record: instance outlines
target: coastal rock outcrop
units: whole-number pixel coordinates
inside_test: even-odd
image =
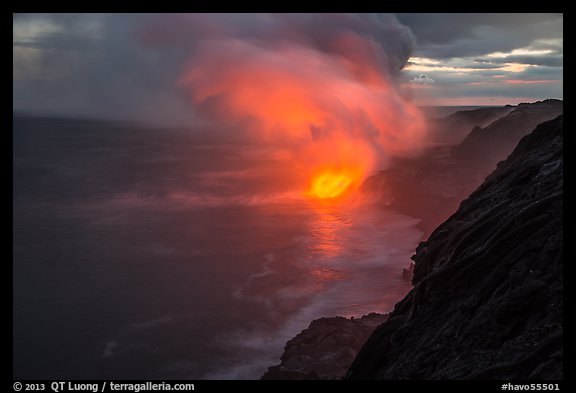
[[[315,320],[303,331],[287,343],[279,365],[270,367],[261,379],[265,380],[274,379],[296,380],[309,379],[341,379],[344,375],[360,349],[375,328],[387,319],[387,314],[372,313],[359,318],[346,318],[342,317],[322,318]]]

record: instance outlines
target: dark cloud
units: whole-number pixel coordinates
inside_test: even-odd
[[[380,61],[385,68],[398,71],[404,66],[411,55],[415,44],[414,36],[409,28],[399,23],[394,14],[185,14],[169,15],[163,14],[148,17],[146,21],[147,28],[143,39],[151,45],[173,45],[191,49],[208,39],[215,40],[232,37],[260,46],[277,46],[287,42],[294,43],[329,54],[341,54],[348,58],[352,53],[339,53],[342,49],[338,42],[350,35],[356,35],[371,40],[373,44],[379,48]]]
[[[553,13],[397,13],[398,19],[411,28],[413,32],[418,38],[419,43],[424,44],[432,43],[437,44],[447,44],[458,40],[470,38],[478,38],[478,33],[474,30],[479,27],[491,27],[506,30],[522,30],[543,24],[552,28],[553,32],[557,31],[549,24],[561,23],[563,14]]]
[[[194,117],[193,111],[174,88],[182,64],[187,55],[177,48],[164,48],[160,51],[150,51],[138,41],[137,33],[142,17],[138,15],[109,14],[34,14],[20,17],[14,24],[13,67],[14,79],[13,101],[15,109],[61,114],[140,120],[144,122],[172,122],[179,123],[191,121]]]
[[[411,28],[417,39],[416,55],[440,59],[456,57],[479,56],[498,51],[510,51],[514,49],[531,45],[535,39],[553,39],[562,38],[563,22],[563,14],[530,13],[500,14],[473,13],[465,14],[419,14],[415,13],[407,14],[397,14],[400,21]]]
[[[283,41],[300,42],[305,46],[332,55],[344,49],[346,57],[359,59],[366,54],[353,53],[354,44],[343,49],[332,44],[334,37],[344,31],[364,38],[380,49],[378,62],[393,73],[407,64],[410,55],[439,60],[438,64],[427,64],[428,69],[405,72],[407,81],[423,73],[436,81],[435,85],[472,82],[494,77],[561,80],[563,67],[563,14],[387,14],[67,14],[19,14],[13,16],[13,98],[14,108],[89,115],[104,113],[111,117],[164,121],[188,122],[195,119],[194,111],[176,85],[191,54],[202,40],[234,36],[256,45],[282,45]],[[498,69],[512,62],[533,65],[520,73],[509,75]],[[536,50],[550,50],[549,54],[511,55],[512,50],[527,47]],[[446,71],[446,67],[481,70],[473,74]],[[504,52],[510,54],[504,58],[485,57],[492,52]]]
[[[399,23],[394,14],[24,14],[14,18],[13,63],[15,108],[25,106],[46,111],[68,112],[73,108],[82,114],[105,113],[115,117],[130,117],[189,120],[193,117],[193,110],[186,102],[177,86],[186,64],[197,45],[226,37],[234,37],[256,45],[281,45],[285,42],[300,43],[304,46],[331,55],[341,56],[356,64],[366,60],[365,56],[376,56],[369,60],[392,73],[398,73],[405,65],[413,50],[415,39],[409,28]],[[353,45],[354,34],[378,49],[374,50]]]
[[[528,100],[532,96],[534,100],[546,98],[563,98],[563,14],[528,13],[508,14],[398,14],[398,19],[412,29],[417,41],[413,59],[406,71],[412,77],[424,71],[437,82],[424,91],[432,97],[441,99],[448,98],[443,102],[488,102],[494,97],[511,97],[511,104],[517,103],[517,99]]]

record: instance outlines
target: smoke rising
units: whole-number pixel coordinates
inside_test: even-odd
[[[299,166],[311,179],[323,177],[320,194],[334,196],[350,185],[356,185],[378,166],[382,166],[390,156],[410,154],[417,150],[423,140],[424,124],[418,109],[407,101],[398,82],[399,73],[409,57],[414,41],[412,34],[392,16],[371,14],[289,14],[285,15],[191,15],[180,20],[193,38],[187,45],[193,51],[179,84],[188,92],[192,105],[209,118],[227,126],[240,125],[253,137],[279,147],[288,146]],[[163,32],[157,42],[178,42],[183,35],[174,24],[171,29]]]
[[[201,119],[238,131],[279,151],[284,148],[294,168],[302,172],[305,180],[328,175],[327,196],[358,182],[393,156],[410,154],[418,150],[423,140],[424,125],[419,110],[408,101],[398,79],[414,46],[414,36],[394,15],[378,14],[146,14],[128,15],[106,14],[87,15],[48,14],[17,16],[14,23],[14,108],[25,107],[47,112],[98,117],[128,118],[133,120],[192,124]]]

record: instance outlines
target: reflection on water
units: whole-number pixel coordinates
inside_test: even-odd
[[[228,336],[228,345],[244,357],[240,366],[238,362],[229,367],[223,367],[216,373],[207,375],[206,378],[258,378],[269,366],[277,364],[286,342],[308,326],[310,322],[321,317],[344,316],[360,316],[373,312],[387,312],[410,290],[410,283],[402,279],[402,269],[408,266],[415,247],[422,233],[414,228],[415,220],[365,204],[337,203],[312,200],[280,208],[291,217],[300,214],[299,224],[304,233],[296,237],[289,247],[283,250],[276,249],[273,257],[267,255],[262,273],[252,275],[242,288],[240,300],[262,302],[268,314],[263,314],[264,320],[268,321],[265,327],[259,324],[238,331],[233,337]],[[246,354],[250,354],[252,361],[246,362]],[[258,293],[259,297],[245,296]]]
[[[287,319],[306,306],[316,308],[314,318],[326,315],[356,316],[371,312],[385,312],[391,310],[396,302],[409,290],[410,284],[402,279],[402,270],[410,265],[410,257],[422,234],[414,226],[416,220],[381,209],[369,204],[335,203],[313,200],[287,204],[269,205],[260,209],[271,226],[261,227],[264,232],[276,231],[292,222],[294,226],[290,237],[282,236],[274,243],[257,245],[256,249],[261,249],[261,270],[253,272],[234,292],[234,297],[240,301],[263,305],[269,310],[277,311]],[[334,291],[327,300],[326,293]],[[274,325],[282,321],[275,320]],[[256,237],[262,236],[252,233]]]
[[[326,268],[320,267],[313,267],[311,271],[312,276],[317,280],[322,282],[327,281],[332,281],[341,280],[345,278],[343,272],[333,269]]]
[[[73,125],[32,121],[20,127],[14,149],[14,301],[14,376],[24,379],[258,378],[269,365],[277,364],[285,343],[319,317],[362,315],[373,311],[388,312],[410,287],[400,276],[422,234],[414,226],[415,220],[365,204],[299,199],[291,192],[299,171],[282,170],[256,154],[238,154],[239,146],[175,132],[103,129],[98,124],[81,132]]]
[[[310,232],[312,243],[309,248],[310,252],[313,257],[322,259],[327,258],[336,257],[342,254],[345,246],[345,232],[352,224],[350,218],[343,215],[334,205],[318,204],[315,208],[315,215],[312,217],[310,225]]]

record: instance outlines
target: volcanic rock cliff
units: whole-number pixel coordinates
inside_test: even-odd
[[[362,192],[373,195],[381,203],[399,212],[422,220],[420,226],[427,236],[456,210],[460,202],[481,184],[485,177],[495,169],[497,163],[507,157],[522,138],[542,122],[553,119],[563,113],[563,101],[551,99],[528,104],[520,104],[516,107],[487,108],[470,111],[458,112],[436,123],[431,132],[455,133],[454,125],[470,125],[471,130],[463,141],[457,146],[439,146],[430,149],[421,156],[409,159],[398,159],[387,169],[367,179],[362,186]],[[484,128],[480,128],[492,119],[497,119]],[[445,131],[438,131],[441,127],[445,127]]]
[[[531,132],[538,124],[554,118],[563,113],[563,101],[555,99],[549,99],[532,103],[521,103],[513,111],[484,128],[479,124],[471,131],[461,143],[452,149],[451,156],[461,162],[478,169],[493,170],[496,163],[504,159],[517,144],[520,138]]]
[[[354,320],[339,317],[314,320],[308,328],[287,343],[281,364],[270,368],[262,379],[337,379],[345,375],[344,369],[369,335],[346,375],[348,379],[533,379],[548,380],[562,378],[562,331],[563,183],[563,121],[561,116],[538,126],[530,135],[524,137],[507,160],[500,163],[497,168],[469,198],[462,202],[458,210],[432,233],[428,240],[419,245],[414,256],[413,289],[395,308],[391,314],[370,316]],[[379,317],[386,321],[375,329]]]
[[[439,143],[444,143],[453,145],[461,142],[474,127],[485,127],[516,109],[516,107],[511,105],[497,107],[486,107],[469,110],[462,110],[451,114],[443,118],[434,118],[430,119],[430,124],[429,136],[432,142]]]
[[[560,117],[541,124],[530,134],[522,139],[511,155],[462,203],[457,211],[431,234],[427,241],[420,244],[413,258],[415,262],[412,290],[395,308],[386,322],[379,326],[366,342],[347,373],[346,379],[461,379],[546,380],[562,378],[563,302],[562,294],[563,282],[563,121]]]

